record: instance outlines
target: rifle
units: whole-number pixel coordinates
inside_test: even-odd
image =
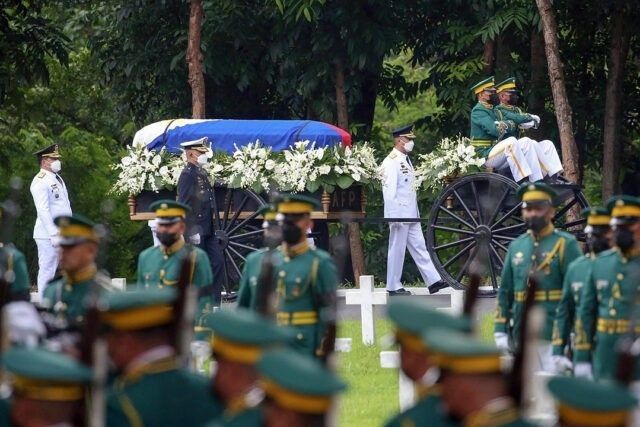
[[[470,280],[469,284],[466,289],[464,301],[463,306],[463,315],[469,318],[472,316],[474,307],[479,293],[479,289],[481,282],[481,276],[475,272],[470,273]]]
[[[193,267],[195,262],[193,249],[189,246],[185,256],[182,262],[179,279],[177,285],[177,295],[174,305],[173,321],[171,324],[171,334],[173,343],[180,365],[188,368],[190,350],[190,346],[197,301],[198,291],[191,283]]]

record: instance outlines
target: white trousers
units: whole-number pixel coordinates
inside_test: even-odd
[[[547,373],[554,374],[556,373],[555,365],[552,358],[552,346],[550,342],[544,341],[539,341],[536,349],[538,362],[536,367],[536,371],[543,371]]]
[[[514,137],[509,137],[497,143],[491,150],[485,162],[485,166],[494,169],[501,169],[508,164],[515,181],[519,181],[526,178],[533,182],[543,179],[543,174],[534,145],[535,141],[528,138],[517,139]]]
[[[525,140],[530,143],[531,143],[535,150],[544,176],[549,175],[553,175],[563,171],[563,167],[555,146],[552,141],[548,140],[536,141],[527,137],[525,137],[520,140]]]
[[[420,223],[390,223],[390,228],[389,243],[387,265],[387,279],[386,286],[387,290],[394,291],[402,288],[401,278],[405,256],[405,252],[408,247],[410,254],[417,266],[425,283],[430,285],[442,279],[437,271],[427,251],[425,240],[422,231]]]
[[[50,239],[35,239],[37,245],[38,255],[38,268],[39,266],[37,281],[38,294],[41,300],[44,289],[48,282],[54,277],[59,261],[58,249],[53,246]]]

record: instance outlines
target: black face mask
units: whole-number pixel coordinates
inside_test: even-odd
[[[533,216],[535,217],[526,218],[525,223],[526,224],[528,229],[532,230],[535,234],[537,234],[545,228],[548,224],[548,223],[547,219],[541,216]]]
[[[158,239],[163,246],[168,247],[172,245],[179,239],[179,235],[176,233],[168,233],[164,232],[166,233],[158,233],[156,234]]]
[[[302,232],[294,223],[285,222],[282,227],[282,236],[285,243],[292,245],[298,243],[302,237]]]
[[[625,227],[621,227],[616,229],[615,234],[615,241],[616,245],[622,252],[626,252],[633,248],[635,242],[633,234],[630,230]]]
[[[605,236],[592,234],[587,237],[587,244],[590,251],[595,253],[599,253],[610,248],[609,240]]]
[[[494,106],[496,106],[500,104],[500,102],[499,98],[497,94],[494,93],[490,95],[489,103]]]
[[[516,94],[511,94],[509,99],[508,104],[513,106],[517,105],[517,104],[519,100],[519,96]]]

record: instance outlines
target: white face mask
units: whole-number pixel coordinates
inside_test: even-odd
[[[201,166],[205,165],[208,161],[208,157],[205,153],[201,154],[197,157],[197,163]]]
[[[54,160],[50,165],[52,172],[57,173],[61,170],[61,161],[59,160]]]
[[[404,144],[404,148],[407,153],[411,152],[413,150],[414,146],[414,142],[413,140],[409,140]]]

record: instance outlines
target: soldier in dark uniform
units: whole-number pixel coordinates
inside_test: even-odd
[[[191,211],[186,218],[187,230],[185,236],[192,244],[199,245],[208,255],[214,279],[212,289],[215,304],[219,306],[221,298],[221,280],[223,276],[224,255],[222,248],[215,237],[215,232],[213,226],[213,206],[215,194],[206,171],[202,168],[213,155],[208,145],[208,138],[204,137],[198,140],[185,142],[181,144],[186,153],[187,163],[179,178],[177,186],[177,200],[189,206]]]

